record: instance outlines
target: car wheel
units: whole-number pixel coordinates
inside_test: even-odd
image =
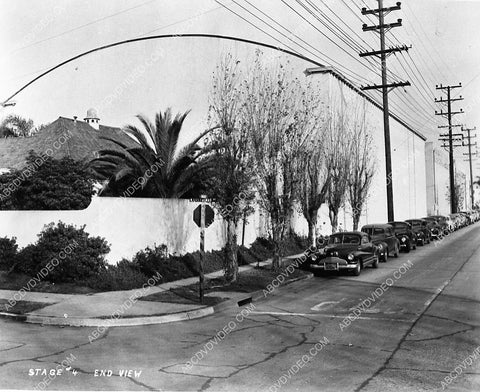
[[[419,239],[418,242],[419,242],[419,246],[424,246],[424,239]]]
[[[355,276],[359,276],[361,273],[361,266],[360,262],[358,262],[356,267],[353,271],[353,275]]]
[[[399,246],[400,245],[396,244],[394,250],[394,257],[397,258],[399,257]]]
[[[410,242],[407,242],[405,249],[405,253],[409,253],[411,249],[411,247]]]
[[[417,241],[414,241],[412,244],[412,249],[415,250],[416,250],[417,246]]]
[[[378,268],[379,264],[379,255],[375,255],[375,259],[373,263],[372,264],[372,268]]]

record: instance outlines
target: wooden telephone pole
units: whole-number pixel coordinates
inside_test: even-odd
[[[473,209],[475,205],[474,200],[473,174],[472,161],[477,155],[477,152],[472,153],[472,148],[477,146],[476,142],[472,144],[471,140],[477,136],[475,135],[471,135],[471,131],[475,131],[477,127],[471,128],[465,128],[461,127],[463,132],[467,132],[467,136],[464,136],[464,139],[467,139],[467,143],[462,144],[468,148],[468,153],[463,153],[469,158],[465,161],[469,161],[470,179],[470,193],[471,205],[471,209]]]
[[[455,101],[459,101],[463,100],[462,95],[458,98],[451,98],[451,92],[453,89],[462,87],[461,83],[457,84],[459,85],[451,86],[436,85],[437,90],[447,90],[447,99],[435,99],[436,103],[447,103],[447,112],[441,111],[439,112],[435,111],[435,115],[445,116],[448,120],[448,127],[449,131],[447,140],[447,135],[440,135],[440,141],[448,141],[449,154],[450,198],[450,205],[451,213],[456,213],[457,209],[455,193],[455,182],[454,159],[453,148],[454,150],[454,139],[458,139],[463,140],[463,134],[453,134],[452,128],[461,125],[452,125],[452,116],[459,114],[464,114],[463,109],[457,112],[452,111],[451,103]],[[444,128],[444,126],[440,126],[439,128]]]
[[[386,48],[385,39],[385,34],[393,28],[402,26],[402,20],[398,19],[395,23],[385,24],[385,16],[391,12],[396,11],[401,9],[401,3],[397,1],[396,6],[383,8],[383,0],[378,0],[378,9],[367,10],[366,8],[362,8],[362,15],[374,15],[378,17],[379,21],[379,25],[371,26],[363,25],[363,31],[374,31],[380,34],[380,50],[370,52],[360,53],[360,57],[373,56],[379,57],[381,61],[381,68],[382,84],[362,87],[362,90],[381,89],[383,96],[384,137],[385,147],[386,171],[387,207],[388,221],[394,221],[393,186],[392,172],[391,153],[389,118],[389,110],[388,95],[389,91],[396,87],[409,86],[410,82],[387,83],[387,55],[397,52],[408,50],[407,46]]]

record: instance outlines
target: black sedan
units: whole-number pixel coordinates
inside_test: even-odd
[[[412,249],[416,249],[417,240],[417,234],[412,230],[412,226],[408,222],[399,221],[389,222],[390,225],[393,226],[396,237],[400,240],[400,249],[405,251],[407,254]]]
[[[360,275],[362,269],[369,265],[377,269],[379,262],[379,250],[377,246],[371,243],[369,236],[364,232],[342,232],[331,235],[326,247],[309,256],[305,263],[311,271],[335,271],[346,270],[352,272],[356,276]]]
[[[405,221],[410,224],[412,226],[412,230],[416,233],[417,237],[417,244],[422,246],[431,242],[431,235],[430,231],[429,224],[428,222],[422,219],[410,219]]]

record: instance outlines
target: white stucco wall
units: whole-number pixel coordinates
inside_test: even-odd
[[[34,242],[45,224],[58,221],[79,226],[86,225],[86,231],[92,235],[104,237],[111,245],[111,250],[107,257],[108,263],[115,263],[122,258],[130,258],[138,251],[148,246],[166,244],[170,253],[182,254],[198,250],[200,241],[200,230],[193,221],[193,211],[200,203],[185,200],[169,199],[101,198],[95,197],[87,209],[76,211],[0,211],[0,236],[17,237],[17,241],[21,247]],[[205,239],[205,250],[220,249],[225,245],[225,225],[217,212],[215,222],[206,230]],[[249,246],[264,229],[258,211],[248,218],[245,233],[245,245]],[[237,241],[241,244],[242,236],[242,225],[240,222]]]
[[[323,100],[332,111],[337,107],[343,107],[349,113],[353,113],[355,107],[365,111],[367,124],[376,146],[372,152],[375,157],[377,170],[370,189],[370,194],[360,220],[360,226],[369,223],[385,223],[387,218],[386,179],[383,116],[382,110],[375,106],[352,89],[342,81],[329,73],[321,73],[308,76],[318,82]],[[425,144],[424,140],[394,119],[390,117],[390,125],[392,160],[392,168],[395,220],[402,220],[425,216],[427,211],[425,157]],[[322,234],[331,234],[331,228],[327,206],[323,205],[319,212],[319,229]],[[339,212],[339,223],[345,230],[351,230],[353,226],[350,210],[347,203],[346,209]],[[305,219],[297,213],[294,222],[294,228],[300,234],[307,234],[308,228]]]

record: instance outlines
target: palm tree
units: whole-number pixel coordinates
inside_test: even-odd
[[[205,156],[204,152],[197,143],[208,133],[215,128],[209,129],[203,132],[190,143],[177,152],[177,145],[182,125],[189,111],[183,114],[178,114],[173,118],[170,107],[164,113],[160,112],[156,114],[154,124],[143,115],[136,115],[143,126],[143,131],[132,124],[127,126],[122,130],[138,142],[139,147],[131,147],[113,138],[103,137],[121,148],[104,150],[99,152],[99,157],[91,161],[91,167],[100,179],[109,180],[105,188],[99,193],[103,195],[118,196],[122,195],[141,197],[175,198],[198,197],[204,190],[205,185],[201,180],[209,177],[206,173],[214,169],[213,161]],[[129,192],[136,181],[139,185],[133,194]]]

